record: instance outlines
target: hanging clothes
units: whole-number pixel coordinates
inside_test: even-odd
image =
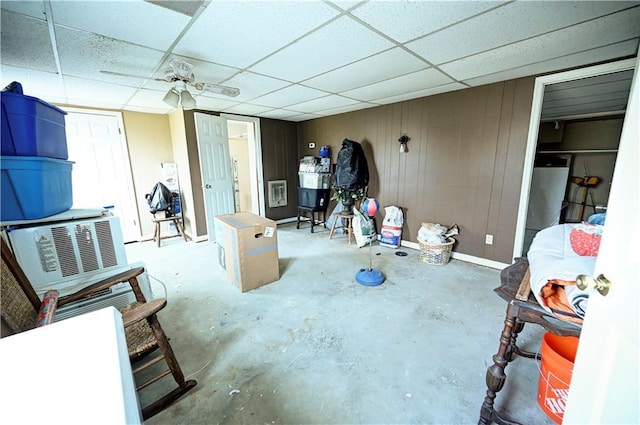
[[[354,191],[366,187],[369,181],[369,173],[367,161],[362,147],[359,143],[345,138],[342,143],[342,147],[337,155],[336,170],[334,183],[334,187]]]

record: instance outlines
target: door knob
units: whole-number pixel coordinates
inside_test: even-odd
[[[578,275],[576,278],[576,284],[579,289],[584,290],[590,290],[594,289],[598,291],[601,295],[606,296],[608,293],[611,286],[611,282],[602,274],[601,274],[596,278],[586,275]]]
[[[211,185],[210,184],[206,184],[205,187],[205,188],[210,189],[211,187]]]

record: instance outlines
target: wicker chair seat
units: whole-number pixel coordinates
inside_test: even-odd
[[[141,321],[131,324],[125,327],[125,332],[129,356],[134,360],[139,357],[158,347],[156,339],[147,321],[142,319]],[[142,304],[138,302],[135,302],[119,309],[119,311],[124,314]]]

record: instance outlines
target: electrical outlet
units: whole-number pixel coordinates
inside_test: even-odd
[[[309,150],[310,149],[314,149],[315,147],[315,143],[313,142],[312,142],[308,143]]]
[[[493,243],[493,235],[489,234],[486,234],[485,239],[485,244],[490,245],[494,244]]]

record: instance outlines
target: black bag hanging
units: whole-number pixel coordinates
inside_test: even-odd
[[[369,174],[367,161],[362,147],[359,143],[345,138],[342,143],[342,147],[337,155],[335,180],[334,181],[334,187],[343,189],[353,191],[366,187],[369,181]]]
[[[167,210],[171,205],[172,201],[172,192],[162,183],[158,181],[153,188],[150,194],[146,197],[151,213],[155,213],[159,211]]]

